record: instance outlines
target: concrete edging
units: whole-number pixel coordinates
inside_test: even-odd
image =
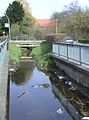
[[[3,63],[2,68],[0,70],[0,120],[6,120],[6,110],[7,100],[6,96],[7,98],[7,94],[8,80],[8,53],[7,51],[6,56]]]

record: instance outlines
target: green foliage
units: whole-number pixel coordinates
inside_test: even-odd
[[[54,19],[58,19],[59,23],[57,27],[60,29],[60,32],[65,33],[68,35],[74,36],[76,38],[74,39],[79,39],[81,35],[82,38],[89,38],[89,8],[81,8],[79,5],[77,0],[73,2],[67,6],[65,8],[62,12],[58,13],[58,12],[53,13],[52,17],[50,18]]]
[[[34,34],[34,29],[35,19],[32,15],[31,13],[31,9],[29,7],[29,5],[28,5],[26,0],[18,0],[14,1],[11,5],[10,3],[7,9],[5,14],[7,15],[10,21],[11,25],[10,24],[11,28],[11,37],[15,39],[17,38],[18,40],[17,36],[21,36],[24,35],[30,37],[28,36],[33,36]],[[8,21],[7,17],[3,16],[0,20],[0,35],[3,35],[3,31],[5,31],[6,35],[9,34],[9,29],[7,28],[5,28],[5,23],[9,22]]]
[[[89,9],[87,9],[83,10],[79,8],[73,15],[73,22],[74,30],[76,34],[77,37],[81,37],[80,36],[84,38],[89,37]]]
[[[33,31],[33,25],[31,21],[26,19],[24,19],[20,24],[20,33],[30,35],[32,35]]]
[[[35,22],[35,18],[32,16],[31,9],[29,6],[29,2],[28,4],[27,0],[15,0],[21,3],[20,4],[23,6],[24,12],[24,16],[25,24],[26,22],[29,26],[33,26]]]
[[[13,23],[13,24],[18,22],[19,23],[23,20],[24,16],[24,10],[22,4],[20,4],[20,2],[15,1],[11,4],[9,4],[8,9],[7,7],[6,13],[10,20],[11,24]]]
[[[16,23],[17,24],[12,24],[11,29],[11,35],[13,39],[14,36],[18,36],[20,32],[20,29],[18,24]]]
[[[89,44],[89,39],[82,39],[84,38],[80,39],[77,41],[80,43],[88,44],[87,43]]]
[[[34,35],[37,40],[41,40],[45,38],[44,37],[42,31],[38,29],[35,29],[34,33],[35,32],[34,34],[36,35]]]
[[[11,43],[9,45],[9,60],[14,61],[16,61],[18,64],[20,56],[21,55],[21,51],[19,47],[16,46],[18,45]]]
[[[67,33],[67,29],[65,28],[61,29],[60,28],[60,33]]]
[[[65,11],[62,11],[62,12],[58,14],[58,12],[53,13],[52,18],[52,19],[56,20],[57,18],[57,22],[54,26],[55,29],[56,26],[57,24],[57,31],[63,33],[69,34],[73,31],[69,28],[71,28],[71,24],[72,20],[71,21],[71,16],[70,11],[69,13],[66,9]],[[71,31],[71,32],[70,33],[70,31]]]
[[[11,29],[12,37],[15,38],[17,37],[15,36],[19,36],[23,35],[28,36],[32,36],[33,32],[33,29],[32,29],[35,22],[35,18],[31,15],[31,10],[28,5],[26,0],[17,0],[15,1],[11,4],[9,5],[6,11],[6,13],[8,16],[10,20],[11,24]]]
[[[32,50],[32,54],[34,57],[36,61],[37,66],[41,66],[41,64],[45,67],[46,67],[53,62],[52,61],[49,57],[48,54],[50,51],[51,53],[51,44],[49,43],[41,43],[43,44],[39,44],[41,45],[37,47]]]
[[[60,15],[60,13],[58,12],[54,12],[51,17],[51,19],[59,19]]]
[[[9,29],[7,28],[5,28],[5,23],[8,23],[8,21],[6,17],[7,16],[2,16],[0,19],[0,32],[2,36],[4,31],[6,35],[9,33]]]
[[[28,21],[31,15],[31,8],[29,6],[29,2],[28,4],[27,0],[15,0],[18,2],[23,6],[24,12],[25,13],[24,16]]]

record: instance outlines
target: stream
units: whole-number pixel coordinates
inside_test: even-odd
[[[60,80],[55,76],[55,72],[44,73],[37,68],[33,61],[21,60],[19,69],[16,72],[10,73],[9,79],[10,83],[9,108],[9,120],[72,120],[74,119],[79,120],[81,119],[80,115],[81,113],[81,109],[73,103],[73,107],[70,102],[69,104],[68,101],[68,97],[66,100],[66,95],[69,96],[71,97],[75,95],[76,100],[77,101],[77,97],[75,92],[73,95],[73,91],[71,95],[71,96],[70,95],[71,94],[67,92],[66,88]],[[60,71],[60,77],[62,77],[62,73]],[[68,85],[67,88],[69,89]],[[79,101],[80,99],[80,98],[78,99]],[[76,108],[75,110],[75,106]],[[74,100],[74,97],[73,98]]]

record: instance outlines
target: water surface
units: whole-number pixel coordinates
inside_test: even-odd
[[[72,120],[71,116],[68,113],[61,103],[55,96],[52,90],[52,85],[50,81],[50,77],[44,74],[40,71],[37,68],[33,62],[27,62],[23,61],[25,62],[21,62],[21,66],[20,67],[15,73],[11,74],[10,75],[10,110],[9,108],[10,114],[10,120]],[[43,84],[47,84],[48,86],[46,87],[42,86]]]

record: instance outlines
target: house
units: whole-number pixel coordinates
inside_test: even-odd
[[[44,34],[45,34],[49,33],[50,27],[54,24],[54,20],[48,19],[37,19],[37,27],[42,30]]]
[[[52,25],[54,21],[55,20],[47,19],[37,19],[37,26],[42,27],[48,27]]]

